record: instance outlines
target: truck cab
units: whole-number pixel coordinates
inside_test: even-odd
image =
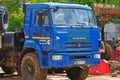
[[[24,12],[25,10],[24,29],[24,33],[25,37],[24,48],[25,51],[23,51],[22,55],[24,55],[23,57],[23,63],[22,61],[23,66],[21,67],[24,67],[24,63],[25,61],[24,56],[27,58],[26,56],[27,54],[26,52],[33,51],[37,54],[38,58],[38,60],[41,69],[61,68],[78,67],[82,66],[83,65],[96,65],[100,63],[100,51],[101,43],[100,32],[99,28],[96,23],[96,18],[95,20],[94,14],[91,8],[87,6],[83,5],[74,4],[68,3],[34,3],[30,4],[26,4],[25,7]],[[73,80],[79,80],[74,78]],[[69,78],[73,79],[70,77],[69,77]]]

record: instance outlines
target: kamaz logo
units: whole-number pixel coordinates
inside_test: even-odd
[[[56,33],[60,33],[65,34],[69,32],[65,31],[59,31]]]
[[[74,37],[71,39],[78,40],[86,40],[86,37]]]

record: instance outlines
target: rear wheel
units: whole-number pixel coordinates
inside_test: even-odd
[[[72,80],[85,80],[88,76],[89,72],[89,68],[86,66],[82,67],[84,68],[76,67],[74,67],[69,69],[66,71],[68,78],[70,78]]]
[[[1,67],[3,71],[7,74],[11,74],[15,72],[16,72],[16,67],[9,67],[3,66]]]
[[[38,57],[36,53],[35,55],[34,51],[33,53],[29,53],[24,56],[22,62],[21,67],[21,71],[23,79],[24,80],[45,80],[47,75],[47,69],[41,69],[39,63]]]

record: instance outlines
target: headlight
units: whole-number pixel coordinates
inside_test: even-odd
[[[62,60],[62,55],[53,55],[52,58],[52,60]]]
[[[94,58],[101,58],[100,54],[94,54]]]

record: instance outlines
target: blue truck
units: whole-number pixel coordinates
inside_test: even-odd
[[[64,69],[67,74],[68,78],[72,80],[84,80],[88,75],[89,70],[89,66],[96,65],[100,63],[100,50],[101,44],[100,31],[98,26],[97,26],[95,17],[93,12],[91,8],[85,5],[81,5],[70,3],[31,3],[29,4],[25,4],[24,7],[24,14],[25,12],[24,21],[24,29],[15,29],[15,30],[11,32],[1,31],[1,38],[2,36],[1,43],[2,41],[1,49],[0,51],[10,55],[13,54],[12,59],[11,57],[11,62],[8,59],[7,63],[9,62],[12,65],[5,64],[7,65],[2,66],[2,70],[3,68],[6,73],[12,73],[14,68],[17,67],[18,72],[22,73],[23,80],[45,80],[47,75],[47,71],[51,70],[55,70]],[[3,24],[6,24],[7,22],[5,18],[1,18],[3,19]],[[3,27],[4,29],[4,25],[0,25]],[[4,64],[6,63],[3,60]],[[5,16],[4,13],[3,16]],[[2,52],[1,55],[3,55]],[[9,58],[8,56],[7,59]]]

